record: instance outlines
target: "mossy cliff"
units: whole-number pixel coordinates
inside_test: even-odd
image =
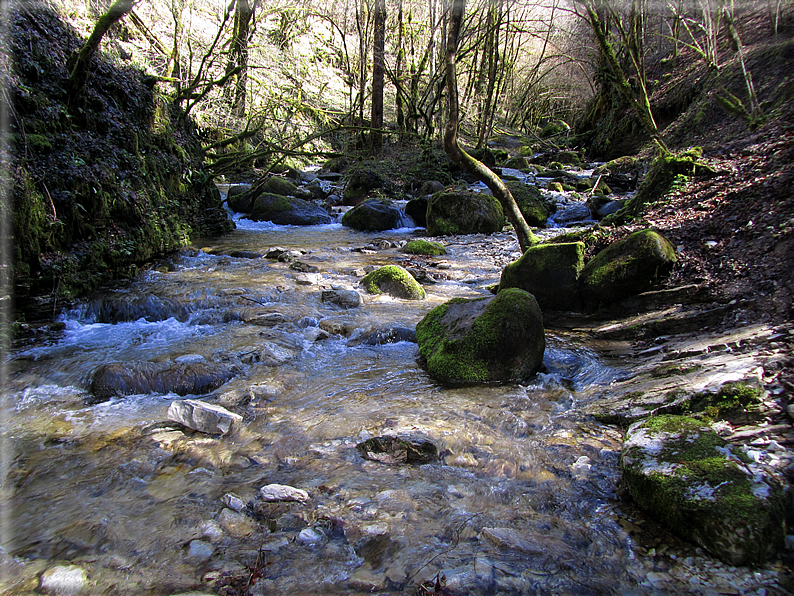
[[[203,166],[203,155],[194,123],[157,91],[156,80],[133,68],[116,64],[106,56],[95,56],[86,93],[79,102],[67,94],[67,59],[83,42],[57,14],[44,5],[27,3],[11,9],[8,40],[15,59],[6,86],[12,101],[8,126],[13,148],[10,170],[8,212],[17,308],[34,303],[24,297],[48,294],[70,299],[110,279],[133,275],[145,262],[186,245],[192,236],[220,234],[234,227],[222,208],[219,194]]]

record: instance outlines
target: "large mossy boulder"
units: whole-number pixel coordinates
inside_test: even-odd
[[[346,175],[346,182],[343,194],[343,204],[349,206],[354,206],[360,203],[369,197],[372,192],[379,189],[388,189],[391,185],[384,175],[372,164],[365,164],[349,171]]]
[[[663,415],[631,426],[619,460],[622,476],[634,501],[663,523],[674,533],[701,546],[715,556],[732,565],[760,565],[783,544],[785,532],[785,504],[783,488],[777,480],[770,476],[739,447],[728,443],[709,427],[694,419],[681,416]]]
[[[517,260],[507,265],[503,270],[499,286],[500,290],[514,287],[522,289],[534,295],[542,310],[580,310],[582,306],[579,285],[579,276],[584,267],[584,257],[585,245],[581,242],[559,244],[544,244],[531,247]]]
[[[399,298],[411,300],[421,300],[425,298],[425,292],[422,287],[408,271],[401,267],[394,265],[387,265],[369,273],[362,279],[361,284],[369,294],[387,294]]]
[[[227,203],[230,209],[237,213],[250,213],[253,206],[254,197],[251,192],[251,184],[236,184],[230,186],[227,192]]]
[[[611,303],[646,290],[660,277],[670,272],[676,260],[676,252],[672,244],[660,234],[651,230],[642,230],[633,233],[627,237],[610,245],[596,255],[583,269],[580,279],[584,299],[589,302]]]
[[[389,200],[381,198],[365,199],[344,214],[341,221],[343,225],[361,231],[381,231],[403,227],[406,219],[399,207]]]
[[[292,182],[281,176],[274,176],[267,179],[267,180],[262,187],[262,192],[286,196],[294,196],[298,189],[297,186]]]
[[[551,203],[544,199],[537,187],[533,185],[528,185],[519,181],[507,181],[505,184],[510,191],[517,203],[522,214],[528,225],[536,227],[545,227],[547,218],[556,210],[556,204]]]
[[[268,193],[264,193],[255,200],[249,219],[256,221],[269,221],[281,225],[315,225],[331,223],[331,217],[325,209],[307,200]]]
[[[505,218],[501,204],[492,196],[471,191],[451,190],[446,190],[433,195],[428,202],[426,228],[428,234],[432,236],[481,233],[489,234],[501,231],[505,224]]]
[[[415,328],[421,356],[425,359],[429,375],[442,383],[457,384],[516,381],[526,379],[537,373],[541,366],[545,349],[545,337],[541,311],[535,298],[525,291],[514,287],[501,291],[494,297],[470,299],[454,299],[431,310]]]

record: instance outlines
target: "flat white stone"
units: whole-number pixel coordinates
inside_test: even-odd
[[[273,484],[264,486],[260,489],[260,493],[263,499],[270,502],[283,501],[291,501],[304,502],[309,500],[309,494],[305,490],[299,489],[287,485]]]
[[[54,596],[77,596],[86,592],[88,581],[88,576],[85,570],[77,566],[56,566],[45,571],[40,578],[40,589],[45,592]]]
[[[308,544],[313,544],[322,541],[324,537],[321,533],[311,528],[305,528],[298,534],[297,541]]]
[[[234,425],[242,422],[242,416],[229,411],[222,407],[197,400],[176,400],[171,403],[167,412],[167,418],[199,432],[211,434],[226,434]]]

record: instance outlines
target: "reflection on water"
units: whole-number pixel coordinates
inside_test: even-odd
[[[500,263],[483,257],[484,236],[449,240],[449,254],[433,260],[401,254],[397,248],[369,250],[376,238],[335,224],[304,229],[251,223],[221,239],[206,242],[102,297],[102,310],[89,301],[62,316],[66,329],[57,341],[12,353],[6,403],[13,443],[2,499],[15,521],[3,536],[8,586],[19,586],[52,563],[75,564],[89,571],[90,593],[169,594],[190,591],[238,593],[253,579],[251,594],[348,594],[410,590],[443,570],[449,590],[457,594],[594,594],[631,591],[644,572],[614,514],[620,434],[577,413],[593,384],[607,384],[621,375],[573,335],[548,334],[545,372],[523,384],[444,388],[432,381],[420,366],[415,343],[351,346],[340,335],[316,342],[306,329],[331,316],[361,331],[388,324],[413,327],[430,308],[455,296],[484,296],[499,277]],[[186,356],[237,365],[242,373],[213,396],[245,417],[240,432],[221,438],[192,433],[166,421],[165,411],[175,395],[133,396],[85,407],[85,395],[92,370],[104,362],[167,361]],[[368,296],[362,308],[346,311],[321,302],[319,286],[299,284],[299,271],[273,259],[229,257],[236,249],[264,254],[274,246],[303,252],[299,261],[319,267],[321,286],[354,286],[363,267],[393,263],[424,267],[438,276],[423,302]],[[362,459],[354,447],[361,440],[383,434],[433,440],[442,455],[438,462],[420,466],[389,466]],[[309,502],[267,504],[255,498],[260,487],[274,482],[308,490]],[[244,357],[265,342],[276,343],[290,355],[277,365]],[[280,323],[264,327],[250,322],[267,313],[281,313]],[[377,236],[398,245],[414,234],[406,230]],[[227,494],[253,504],[235,511]]]

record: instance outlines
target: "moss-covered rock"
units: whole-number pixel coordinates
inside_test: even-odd
[[[263,192],[268,193],[285,196],[294,196],[297,190],[297,186],[292,182],[281,176],[272,176],[266,180],[265,184],[261,188]]]
[[[541,194],[537,187],[533,185],[529,185],[519,181],[507,181],[505,184],[510,191],[519,207],[526,221],[530,226],[539,227],[546,227],[546,221],[550,214],[554,212],[556,205],[547,201]]]
[[[387,265],[376,270],[368,274],[362,279],[361,284],[369,294],[380,294],[385,293],[398,298],[413,300],[420,300],[425,298],[425,291],[409,272],[403,268],[395,265]]]
[[[427,215],[427,233],[432,236],[481,233],[489,234],[501,231],[505,224],[505,219],[501,204],[493,197],[486,194],[469,191],[445,190],[432,196],[428,202]]]
[[[503,271],[499,285],[500,291],[509,288],[520,288],[532,294],[543,310],[578,310],[582,307],[579,286],[579,276],[584,267],[584,257],[585,245],[581,242],[559,244],[544,244],[531,247],[517,260],[507,265]]]
[[[586,301],[610,303],[645,290],[661,276],[669,272],[676,261],[675,247],[659,233],[651,230],[640,230],[621,240],[610,245],[596,255],[585,267],[580,276],[583,296]]]
[[[546,138],[569,132],[571,127],[565,122],[561,120],[556,120],[548,123],[541,129],[539,136],[542,138]]]
[[[740,448],[730,444],[703,423],[688,417],[664,415],[630,426],[620,459],[622,476],[634,501],[662,522],[674,533],[697,544],[731,565],[761,565],[784,541],[784,494],[780,483],[755,464]]]
[[[306,200],[269,193],[263,193],[255,201],[249,218],[254,221],[269,221],[281,225],[313,225],[326,224],[331,222],[330,216],[326,210],[311,202]]]
[[[521,171],[525,171],[529,168],[529,164],[527,158],[522,155],[511,157],[504,162],[504,167],[507,168],[517,169]]]
[[[438,242],[432,242],[420,239],[410,241],[403,247],[402,251],[409,254],[433,256],[443,255],[446,254],[446,250],[442,244]]]
[[[560,192],[560,193],[564,191],[563,184],[559,182],[555,181],[550,181],[549,183],[548,181],[546,188],[551,191]]]
[[[253,207],[254,201],[254,196],[251,191],[251,184],[236,184],[230,186],[227,193],[227,203],[230,209],[236,213],[250,213]]]
[[[382,198],[374,198],[365,200],[346,212],[343,216],[341,222],[345,226],[362,231],[381,231],[403,227],[405,220],[403,213],[392,201]]]
[[[429,374],[441,383],[460,384],[513,381],[525,379],[532,376],[540,369],[545,349],[545,338],[541,312],[536,300],[530,293],[517,288],[510,288],[499,292],[494,298],[454,299],[431,310],[416,327],[420,354],[425,360]]]
[[[388,189],[390,184],[386,178],[377,168],[374,164],[368,163],[348,171],[345,176],[346,183],[343,195],[343,204],[350,206],[354,206],[368,198],[373,191],[380,189]]]

